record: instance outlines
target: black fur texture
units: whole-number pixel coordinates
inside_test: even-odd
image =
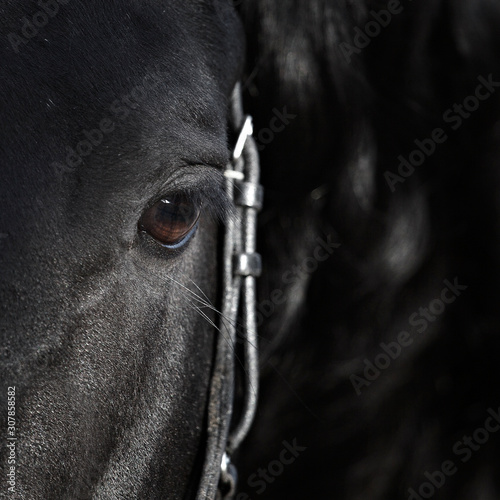
[[[241,23],[231,6],[222,2],[97,1],[60,3],[43,27],[26,28],[24,24],[43,23],[43,8],[35,1],[6,1],[0,8],[1,76],[0,80],[1,184],[1,384],[2,432],[0,497],[30,499],[192,498],[198,483],[205,442],[207,394],[213,360],[215,315],[210,304],[218,298],[218,230],[213,215],[224,213],[223,170],[229,157],[227,133],[228,99],[241,72],[244,46]],[[142,213],[161,199],[180,192],[204,208],[197,233],[182,250],[166,250],[137,228]],[[17,441],[7,441],[7,388],[16,387],[13,435]],[[11,466],[15,466],[14,487],[7,481]],[[5,445],[15,443],[13,453]]]

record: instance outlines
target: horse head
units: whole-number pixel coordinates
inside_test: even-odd
[[[1,107],[3,181],[1,187],[2,336],[1,369],[2,394],[16,387],[15,436],[16,494],[18,498],[188,498],[195,495],[204,458],[210,378],[213,370],[220,283],[220,230],[217,221],[229,215],[223,172],[229,159],[228,126],[230,96],[241,72],[244,46],[241,25],[229,2],[135,1],[112,3],[95,0],[84,4],[73,2],[6,2],[0,9],[3,21]],[[2,454],[2,478],[9,470],[8,455]]]

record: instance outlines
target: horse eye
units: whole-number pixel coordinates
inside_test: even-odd
[[[139,222],[139,229],[146,232],[162,245],[169,248],[177,248],[183,245],[195,231],[201,211],[200,207],[198,206],[185,195],[176,195],[163,199],[152,206],[143,214]]]

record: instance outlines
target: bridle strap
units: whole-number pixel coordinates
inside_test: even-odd
[[[242,300],[243,327],[241,337],[243,341],[246,382],[243,410],[237,426],[236,425],[230,435],[227,448],[228,453],[232,454],[239,446],[251,427],[256,410],[258,394],[258,344],[256,310],[256,278],[260,276],[262,269],[261,256],[256,252],[257,214],[263,206],[263,187],[259,184],[260,168],[258,153],[256,144],[252,137],[252,118],[248,116],[240,122],[241,131],[234,151],[232,163],[236,168],[226,170],[226,178],[231,171],[243,172],[244,176],[241,180],[235,180],[233,194],[235,204],[241,212],[241,228],[231,239],[235,241],[240,240],[234,246],[232,275],[242,278],[241,290]],[[242,111],[241,94],[239,83],[232,101],[237,101],[236,110]],[[231,179],[229,175],[229,184]]]
[[[231,457],[247,434],[254,418],[258,395],[258,363],[256,309],[256,278],[261,274],[261,259],[256,250],[257,213],[262,205],[263,191],[259,183],[260,168],[256,144],[252,137],[252,119],[243,115],[241,87],[238,82],[233,92],[231,104],[231,126],[239,133],[232,157],[225,172],[227,194],[234,204],[234,215],[228,219],[225,230],[223,252],[223,281],[222,312],[219,325],[220,329],[217,341],[217,349],[211,383],[208,407],[208,429],[206,455],[197,500],[232,499],[236,485],[236,469],[231,463]],[[231,422],[233,406],[235,374],[235,353],[238,340],[243,342],[243,360],[239,359],[237,363],[242,363],[245,373],[244,396],[241,414],[237,422]],[[238,315],[240,308],[242,315],[240,324]]]

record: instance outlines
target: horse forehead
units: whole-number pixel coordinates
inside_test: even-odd
[[[130,0],[120,3],[91,0],[84,5],[79,3],[60,5],[60,10],[38,34],[14,53],[11,47],[3,47],[4,60],[0,111],[4,151],[2,169],[7,180],[1,198],[15,200],[14,210],[25,210],[17,200],[24,200],[29,212],[34,197],[61,189],[52,165],[65,164],[69,149],[74,149],[83,138],[82,132],[109,127],[109,110],[118,113],[121,106],[131,116],[119,124],[121,128],[105,139],[109,142],[85,162],[91,165],[107,151],[111,151],[106,166],[120,174],[126,168],[135,169],[138,163],[116,161],[127,147],[143,155],[161,150],[166,146],[180,154],[184,153],[186,141],[190,140],[192,148],[214,150],[213,156],[219,156],[224,147],[226,97],[238,75],[242,48],[240,26],[227,8],[227,2],[183,1],[159,2]],[[29,15],[31,2],[4,4],[0,9],[11,30],[22,13]],[[142,171],[154,162],[141,163]],[[50,203],[58,203],[54,196]]]
[[[34,28],[37,32],[34,38],[22,38],[28,32],[24,29],[11,31],[3,40],[9,40],[11,46],[4,42],[0,47],[4,77],[1,84],[5,91],[0,94],[4,117],[15,125],[21,111],[31,117],[44,112],[47,116],[46,124],[51,129],[51,116],[59,110],[66,116],[73,115],[107,105],[112,99],[137,86],[146,75],[155,72],[165,79],[164,85],[177,109],[193,106],[203,107],[202,103],[228,93],[241,63],[243,40],[241,29],[233,14],[233,22],[228,22],[222,6],[227,2],[194,1],[140,2],[133,0],[106,3],[101,0],[91,0],[84,4],[77,3],[59,7],[59,13],[42,28]],[[27,2],[17,2],[0,8],[0,16],[9,24],[1,29],[6,33],[11,27],[25,28],[30,16]],[[6,132],[15,128],[4,126]],[[19,22],[19,15],[27,14]]]

